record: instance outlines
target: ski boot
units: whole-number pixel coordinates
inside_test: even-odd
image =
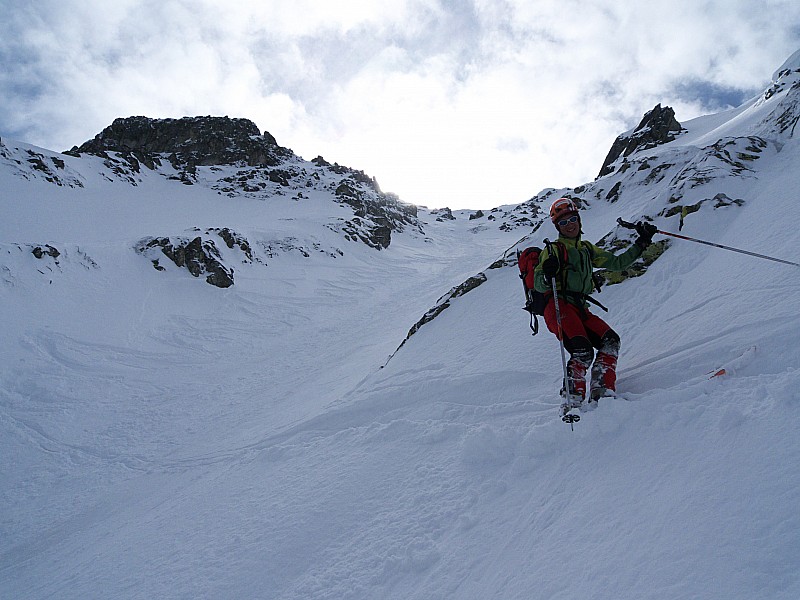
[[[609,331],[603,338],[603,343],[595,358],[591,371],[591,391],[587,405],[591,409],[596,407],[600,398],[605,397],[613,397],[615,388],[617,360],[619,349],[619,338],[613,331]]]
[[[616,398],[616,391],[597,386],[591,389],[590,396],[586,404],[587,410],[594,410],[598,405],[599,398]]]
[[[564,388],[559,393],[563,400],[560,409],[561,420],[566,423],[571,424],[580,420],[580,416],[577,412],[583,407],[583,397],[578,394],[568,394]]]

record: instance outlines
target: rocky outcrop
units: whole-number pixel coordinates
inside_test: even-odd
[[[344,233],[346,239],[353,241],[360,241],[371,247],[379,250],[388,248],[391,242],[391,228],[386,225],[380,225],[355,217],[337,228]]]
[[[84,153],[103,155],[108,152],[116,152],[129,156],[132,164],[142,163],[151,169],[160,163],[161,157],[165,155],[176,168],[218,165],[276,166],[284,159],[294,155],[291,150],[279,146],[273,136],[266,131],[262,134],[254,123],[247,119],[223,117],[186,117],[178,119],[154,119],[141,116],[118,118],[93,139],[71,149],[69,153],[73,155]]]
[[[777,98],[777,104],[770,113],[764,119],[757,129],[758,134],[765,137],[790,138],[794,136],[800,117],[800,51],[797,51],[773,76],[773,84],[764,93],[763,102],[775,103]]]
[[[652,110],[646,113],[640,123],[632,132],[621,135],[614,142],[603,164],[598,177],[614,172],[615,168],[614,163],[621,157],[626,157],[636,151],[651,148],[674,140],[682,130],[680,123],[676,120],[674,110],[670,107],[662,107],[658,103]]]
[[[42,278],[52,284],[57,280],[83,274],[101,268],[79,245],[59,242],[57,246],[51,243],[5,243],[0,262],[0,286],[7,285],[12,287],[29,283],[41,282]]]
[[[354,212],[354,218],[346,222],[342,228],[347,238],[353,240],[357,239],[376,249],[385,249],[390,245],[392,231],[403,231],[405,226],[415,224],[417,220],[417,207],[402,203],[394,194],[382,194],[374,180],[355,177],[350,177],[340,182],[335,191],[336,200],[351,207]]]
[[[36,258],[41,260],[45,255],[49,256],[55,259],[57,259],[61,254],[58,249],[48,244],[45,244],[44,247],[40,246],[36,246],[32,249],[32,253]]]
[[[232,249],[237,246],[245,255],[249,262],[253,262],[253,252],[249,242],[244,236],[233,231],[226,227],[227,228],[213,228],[208,230],[207,233],[215,232],[220,238],[222,238],[228,248]]]
[[[27,180],[42,179],[57,186],[78,188],[85,187],[81,176],[67,165],[62,157],[49,152],[41,153],[28,148],[8,147],[0,141],[0,165],[7,165],[16,176]]]
[[[454,220],[457,218],[452,214],[452,210],[448,207],[444,207],[444,208],[432,210],[430,214],[436,215],[436,221],[443,222],[447,220]]]
[[[221,288],[226,288],[234,285],[233,269],[224,265],[219,251],[213,241],[198,236],[189,241],[181,239],[174,241],[169,238],[149,238],[141,241],[135,249],[141,254],[145,254],[149,249],[157,248],[178,267],[185,267],[195,278],[206,274],[206,282]],[[157,259],[152,259],[153,266],[158,270],[164,270]]]

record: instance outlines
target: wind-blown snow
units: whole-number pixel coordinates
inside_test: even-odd
[[[466,218],[440,222],[422,210],[425,234],[408,229],[381,252],[344,239],[323,223],[348,216],[346,208],[314,195],[305,201],[229,198],[149,174],[136,186],[103,178],[99,159],[60,156],[84,188],[57,187],[43,179],[22,179],[9,164],[0,165],[0,316],[3,326],[0,360],[0,596],[11,598],[394,598],[411,599],[648,598],[793,599],[800,596],[800,465],[799,391],[800,280],[798,268],[679,240],[640,277],[606,288],[600,297],[623,340],[618,399],[604,399],[571,430],[557,419],[561,371],[557,341],[547,332],[531,337],[515,265],[485,270],[523,235]],[[682,234],[797,262],[800,144],[788,134],[771,139],[746,173],[720,175],[685,193],[693,200],[722,193],[745,202],[715,209],[707,202],[686,218]],[[254,241],[286,243],[262,264],[237,264],[235,286],[222,291],[173,267],[161,273],[132,248],[145,235],[171,235],[194,228],[231,227]],[[777,98],[688,123],[685,135],[646,154],[666,160],[694,154],[723,137],[754,135]],[[595,242],[611,230],[617,217],[655,216],[668,194],[669,178],[649,185],[628,184],[615,203],[594,200],[583,213],[585,236]],[[483,269],[488,279],[420,329],[387,361],[413,324],[447,290]],[[32,246],[58,247],[59,257],[34,258]],[[556,234],[547,223],[517,247]],[[676,232],[677,218],[659,217],[657,226]],[[8,155],[31,148],[3,139]],[[231,265],[242,257],[222,246]]]

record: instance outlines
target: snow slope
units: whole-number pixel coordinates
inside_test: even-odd
[[[0,596],[11,598],[459,598],[648,598],[793,599],[800,596],[800,436],[798,426],[800,272],[797,268],[677,240],[642,276],[606,288],[600,297],[623,340],[618,399],[605,400],[571,430],[556,418],[561,371],[557,341],[546,332],[531,338],[515,265],[485,268],[516,248],[555,234],[547,222],[528,237],[457,213],[454,222],[421,211],[423,233],[408,227],[382,252],[348,240],[323,224],[350,215],[343,206],[313,195],[305,201],[222,198],[212,190],[147,175],[135,186],[104,177],[92,158],[62,157],[83,187],[56,186],[41,177],[23,179],[9,164],[0,169],[0,275],[0,451]],[[651,168],[614,173],[583,187],[585,236],[596,241],[613,230],[616,218],[652,217],[663,230],[678,230],[669,199],[699,208],[685,218],[683,234],[796,261],[800,147],[792,129],[775,128],[775,108],[791,106],[792,82],[763,102],[757,99],[725,118],[690,121],[677,141],[628,158]],[[236,285],[223,291],[172,267],[161,273],[132,248],[143,237],[225,226],[259,242],[265,264],[236,264]],[[396,351],[411,325],[449,289],[482,270],[488,279],[423,326]],[[765,142],[754,159],[736,159],[752,141],[755,135]],[[60,249],[59,257],[35,258],[30,249],[47,244]],[[8,154],[29,148],[3,139]],[[716,194],[743,201],[714,206]],[[622,184],[614,202],[604,198],[615,183]],[[534,198],[542,206],[562,190]],[[222,248],[231,265],[242,256]],[[724,137],[734,145],[708,149]]]

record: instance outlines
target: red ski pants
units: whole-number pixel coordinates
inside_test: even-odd
[[[609,325],[599,317],[593,314],[586,308],[580,308],[560,298],[559,305],[564,346],[571,355],[567,365],[568,386],[570,392],[583,398],[586,394],[586,374],[591,365],[591,389],[615,391],[616,369],[620,342],[619,337]],[[544,319],[549,330],[558,337],[559,333],[555,304],[551,299],[544,311]],[[596,358],[594,356],[594,348],[598,350]]]

